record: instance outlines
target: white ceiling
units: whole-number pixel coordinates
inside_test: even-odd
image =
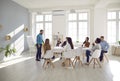
[[[101,0],[12,0],[15,2],[23,6],[23,7],[31,9],[32,7],[32,9],[35,8],[44,8],[57,7],[70,6],[83,6],[90,5],[94,5]]]

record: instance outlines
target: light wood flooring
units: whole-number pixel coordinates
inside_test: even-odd
[[[108,64],[106,61],[103,63],[102,64],[102,68],[98,68],[100,67],[96,65],[96,67],[94,70],[92,64],[89,66],[85,65],[81,66],[82,65],[78,66],[78,64],[74,69],[70,68],[67,69],[61,66],[62,61],[60,60],[54,62],[55,68],[47,68],[46,70],[42,68],[43,60],[42,60],[39,62],[35,61],[35,59],[34,55],[30,58],[24,54],[24,60],[26,57],[26,60],[22,61],[20,61],[17,63],[17,60],[12,60],[15,61],[16,61],[16,63],[14,63],[10,65],[3,67],[0,68],[0,81],[120,81],[120,57],[116,56],[109,55],[110,60]],[[1,66],[2,62],[0,65]],[[21,57],[20,59],[22,59]],[[29,59],[27,59],[28,57]]]

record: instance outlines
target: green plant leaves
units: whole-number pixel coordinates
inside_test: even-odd
[[[5,51],[5,56],[7,57],[16,52],[16,49],[15,48],[11,48],[10,45],[9,43],[8,46],[7,44],[5,48],[0,48],[1,53],[4,49]]]

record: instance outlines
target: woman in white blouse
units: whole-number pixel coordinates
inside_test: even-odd
[[[74,49],[74,48],[71,37],[66,37],[66,45],[64,47],[65,51],[70,51],[68,50]]]
[[[69,50],[74,49],[73,42],[72,44],[72,39],[70,37],[66,37],[66,46],[65,44],[64,49],[65,53],[67,51],[71,51]],[[66,63],[64,59],[64,63],[63,61],[62,66],[66,66]]]

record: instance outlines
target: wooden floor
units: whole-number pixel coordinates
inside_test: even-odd
[[[73,69],[71,68],[67,69],[61,66],[62,61],[60,60],[55,62],[55,68],[47,68],[46,70],[42,68],[43,60],[39,62],[36,62],[34,57],[32,58],[27,57],[23,57],[27,60],[21,61],[20,60],[17,64],[17,59],[16,61],[15,59],[16,63],[10,65],[5,67],[0,68],[0,81],[120,81],[120,57],[110,55],[110,62],[108,63],[106,62],[102,64],[102,68],[98,68],[100,67],[96,65],[96,67],[94,70],[92,64],[89,66],[85,65],[81,66],[77,66]],[[22,59],[21,57],[20,59]]]

